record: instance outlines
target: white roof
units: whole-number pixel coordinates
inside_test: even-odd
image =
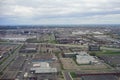
[[[40,64],[33,64],[33,67],[40,67]]]
[[[83,51],[79,52],[77,52],[65,53],[63,54],[79,54],[83,55],[86,54],[87,56],[87,52]]]
[[[97,32],[92,32],[95,34],[104,34],[102,32],[96,31]]]
[[[63,53],[66,54],[76,54],[76,52],[72,52],[70,53]]]
[[[89,55],[90,54],[85,54],[83,55],[76,55],[76,59],[77,63],[82,64],[84,64],[92,62],[98,62],[94,57]]]
[[[25,41],[30,38],[36,38],[36,36],[27,36],[15,35],[5,35],[7,36],[0,38],[6,40],[21,41]]]
[[[52,73],[57,72],[57,69],[55,68],[50,68],[44,69],[46,68],[43,68],[36,70],[35,73]]]
[[[45,62],[34,62],[33,65],[33,67],[45,68],[49,68],[49,66],[50,68],[49,63]]]
[[[35,73],[52,73],[57,72],[57,69],[55,68],[31,68],[32,71],[35,71]]]
[[[96,59],[92,56],[85,56],[77,55],[77,57],[76,55],[77,59],[82,60],[90,60],[91,61]]]
[[[87,30],[85,31],[77,31],[71,33],[73,34],[86,34],[90,32],[91,31]]]
[[[33,68],[32,66],[31,71],[35,71],[35,73],[50,73],[57,72],[57,69],[56,68],[52,68],[48,65],[50,64],[46,62],[33,62]]]
[[[0,59],[2,57],[0,54]]]
[[[9,40],[13,40],[16,41],[14,40],[19,41],[25,41],[27,38],[18,37],[20,38],[16,37],[6,37],[1,39]]]

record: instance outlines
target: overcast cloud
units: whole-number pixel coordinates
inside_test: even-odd
[[[0,24],[110,24],[119,24],[120,20],[120,0],[0,0]]]

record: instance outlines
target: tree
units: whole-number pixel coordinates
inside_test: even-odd
[[[1,70],[0,75],[3,75],[3,72]]]

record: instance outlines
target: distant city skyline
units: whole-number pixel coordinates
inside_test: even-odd
[[[120,1],[118,0],[0,0],[0,25],[30,25],[51,24],[120,24]]]

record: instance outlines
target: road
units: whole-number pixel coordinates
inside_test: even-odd
[[[0,66],[0,71],[4,71],[4,74],[1,76],[1,78],[4,77],[5,72],[7,72],[7,70],[5,68],[10,65],[8,64],[12,64],[10,63],[19,56],[18,53],[18,51],[21,46],[22,45],[18,45],[18,46],[13,53],[13,54],[10,55]],[[4,69],[5,69],[6,70],[4,70]]]
[[[120,49],[116,48],[113,48],[101,47],[101,49],[106,50],[111,50],[116,51],[120,51]]]
[[[18,78],[16,79],[23,80],[27,80],[24,78],[24,74],[27,73],[29,74],[30,73],[30,69],[32,65],[31,62],[32,59],[30,55],[25,58],[25,62],[24,62],[22,67],[16,77]]]
[[[62,72],[65,80],[73,80],[69,73],[69,72],[64,71]]]
[[[31,43],[34,44],[42,44],[46,45],[44,44],[49,45],[58,46],[71,47],[77,47],[84,48],[88,48],[88,46],[87,45],[83,45],[71,44],[58,44],[46,43]],[[102,50],[107,50],[120,51],[120,49],[116,48],[113,48],[101,47]],[[21,44],[22,44],[22,43],[21,42]]]
[[[14,53],[9,56],[0,66],[0,72],[4,70],[4,69],[12,60],[16,58],[17,55],[18,57],[18,51],[20,47],[19,45],[16,50],[15,49]]]

